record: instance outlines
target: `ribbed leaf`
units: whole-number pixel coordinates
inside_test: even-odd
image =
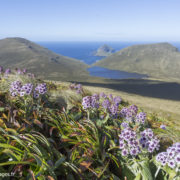
[[[4,153],[11,157],[14,161],[20,161],[21,159],[21,157],[17,155],[12,151],[8,149],[6,149],[1,152]]]
[[[14,150],[20,153],[23,153],[23,151],[13,146],[6,144],[4,144],[0,143],[0,147],[5,148],[13,149]]]
[[[7,161],[9,162],[0,163],[0,166],[3,166],[15,164],[31,164],[31,162],[25,161]]]
[[[55,169],[59,167],[65,160],[66,158],[65,157],[61,157],[60,159],[56,161],[54,166],[53,169]]]

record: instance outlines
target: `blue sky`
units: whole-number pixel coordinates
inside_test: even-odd
[[[180,41],[180,0],[0,0],[0,38],[11,37],[22,37],[36,41]]]

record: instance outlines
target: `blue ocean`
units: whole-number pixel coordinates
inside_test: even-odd
[[[120,50],[126,47],[134,45],[141,44],[156,43],[154,42],[36,42],[40,45],[58,54],[59,54],[77,59],[89,65],[90,65],[103,58],[105,57],[94,56],[93,53],[95,51],[101,46],[105,44],[106,44],[111,47],[116,51]],[[91,76],[104,77],[104,78],[115,79],[137,78],[142,78],[146,76],[134,73],[126,73],[128,72],[110,70],[105,68],[97,67],[92,67],[94,68],[89,68],[88,71],[89,71]],[[180,42],[169,42],[176,47],[180,50]]]

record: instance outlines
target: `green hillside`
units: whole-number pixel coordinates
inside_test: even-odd
[[[87,65],[79,61],[72,58],[66,57],[55,53],[32,42],[22,38],[8,38],[0,40],[0,65],[6,68],[8,67],[13,68],[17,68],[15,67],[22,68],[28,68],[29,71],[34,73],[38,75],[39,77],[47,79],[56,80],[75,80],[77,79],[82,80],[87,79],[88,75],[89,77],[87,70],[86,72]]]
[[[134,72],[148,75],[151,77],[157,78],[176,79],[180,78],[180,52],[178,52],[177,48],[168,43],[159,43],[155,44],[137,45],[136,45],[129,47],[123,49],[104,59],[99,61],[93,65],[116,70],[121,70],[130,72]]]

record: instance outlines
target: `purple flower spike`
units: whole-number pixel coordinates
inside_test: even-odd
[[[23,69],[23,72],[24,74],[27,73],[27,69]]]
[[[102,103],[103,108],[105,109],[109,109],[109,108],[111,105],[110,101],[107,99],[105,99]]]
[[[129,108],[129,110],[133,113],[131,114],[136,115],[138,111],[138,107],[135,105],[131,105]]]
[[[82,103],[83,109],[87,110],[87,109],[91,108],[91,96],[87,96],[83,98],[83,102]]]
[[[111,113],[113,115],[117,115],[118,110],[118,106],[117,106],[113,104],[109,107],[110,114]]]
[[[137,123],[144,124],[146,119],[146,113],[142,112],[140,112],[140,113],[136,115],[136,120],[135,120]]]
[[[122,99],[118,96],[116,96],[113,100],[116,106],[117,104],[117,106],[121,103]]]
[[[45,83],[41,84],[40,84],[35,88],[36,94],[38,93],[42,95],[46,93],[47,91],[47,87]]]
[[[99,101],[99,96],[96,94],[92,95],[94,96],[87,96],[83,98],[83,102],[82,103],[83,109],[88,110],[86,109],[94,108],[98,109],[99,107],[99,103],[98,99]]]
[[[104,98],[108,98],[107,97],[104,92],[101,92],[100,95],[100,97]]]
[[[47,88],[45,83],[43,84],[39,84],[35,89],[34,91],[33,88],[33,84],[29,83],[22,85],[23,84],[19,81],[16,81],[12,82],[12,83],[9,90],[12,96],[14,97],[18,95],[22,97],[26,95],[33,95],[34,99],[35,98],[38,98],[40,94],[45,94],[47,92]],[[33,91],[33,94],[32,93]]]
[[[32,91],[33,87],[34,86],[30,83],[28,83],[24,85],[21,87],[21,92],[23,92],[27,95],[30,95]]]
[[[125,118],[128,111],[128,108],[125,107],[121,109],[120,114],[121,117]]]
[[[72,90],[76,90],[77,94],[82,94],[83,93],[83,89],[81,84],[76,84],[74,83],[72,84],[68,87]]]
[[[5,72],[5,74],[10,74],[11,72],[11,70],[10,69],[6,69]]]
[[[164,166],[167,164],[170,168],[174,169],[179,166],[180,162],[180,154],[179,147],[178,147],[180,144],[179,142],[178,142],[174,144],[165,151],[167,152],[162,152],[157,155],[156,157],[156,161],[160,163],[163,167]]]

